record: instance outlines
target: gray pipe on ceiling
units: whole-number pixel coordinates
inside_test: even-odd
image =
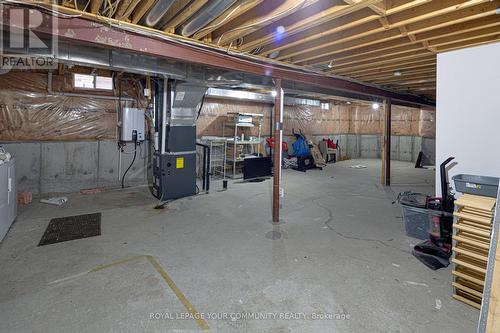
[[[175,1],[176,0],[159,0],[148,13],[143,21],[143,24],[147,25],[149,27],[153,27],[158,24],[158,23],[170,8],[171,6]]]
[[[235,0],[213,0],[209,2],[198,12],[181,27],[181,33],[184,37],[188,37],[193,35],[202,28],[211,22],[219,16],[232,5],[237,1]]]

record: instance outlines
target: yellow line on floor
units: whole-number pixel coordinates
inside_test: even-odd
[[[140,255],[115,261],[108,264],[98,266],[88,271],[69,277],[51,282],[48,284],[53,284],[86,275],[87,274],[98,272],[112,267],[130,262],[144,258],[146,258],[154,268],[162,277],[167,284],[174,293],[179,300],[193,317],[201,329],[206,331],[209,330],[209,326],[207,322],[203,319],[202,319],[200,314],[187,299],[180,289],[176,285],[168,274],[154,257],[150,255]]]
[[[146,257],[156,270],[160,274],[171,289],[189,312],[195,319],[199,327],[203,330],[209,330],[208,323],[202,319],[200,314],[190,303],[181,291],[167,273],[153,256],[147,255]]]
[[[136,256],[120,260],[115,261],[109,264],[101,265],[94,268],[89,271],[89,273],[97,272],[108,268],[116,266],[122,264],[127,263],[131,261],[137,260],[145,257],[145,255],[138,255],[140,256]]]

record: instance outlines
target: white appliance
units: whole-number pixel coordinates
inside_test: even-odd
[[[0,165],[0,241],[2,241],[17,216],[17,204],[15,174],[15,163],[14,159],[10,159],[10,160]]]
[[[137,141],[139,142],[144,141],[145,137],[145,115],[144,110],[136,108],[124,108],[122,112],[121,141],[133,141],[133,134],[135,130],[137,134]]]

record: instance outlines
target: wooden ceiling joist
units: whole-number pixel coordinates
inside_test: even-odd
[[[362,52],[355,52],[358,54],[354,54],[351,52],[347,53],[347,55],[344,53],[340,53],[336,55],[332,64],[334,69],[338,66],[343,66],[356,63],[360,61],[373,60],[383,57],[387,56],[389,54],[394,56],[403,54],[424,49],[423,45],[417,44],[406,45],[397,47],[392,49],[390,53],[385,50],[381,50],[376,52],[371,52],[367,54]]]
[[[426,88],[435,89],[435,82],[432,82],[428,83],[420,83],[404,86],[391,85],[391,89],[393,89],[399,91],[406,91],[418,88]]]
[[[443,27],[449,27],[447,26],[458,24],[472,20],[479,19],[489,16],[494,15],[496,10],[500,4],[500,0],[495,0],[491,1],[482,1],[478,4],[452,11],[445,14],[433,17],[426,20],[408,24],[407,28],[410,33],[415,34]]]
[[[335,74],[343,73],[353,71],[360,69],[374,67],[386,64],[390,65],[391,64],[396,61],[400,61],[416,59],[426,57],[433,54],[424,48],[420,50],[414,51],[399,55],[395,55],[389,54],[383,57],[381,57],[375,60],[364,60],[359,62],[354,65],[350,64],[340,64],[336,66],[334,65],[331,72]]]
[[[472,40],[483,37],[494,36],[500,34],[500,29],[498,25],[482,29],[480,29],[473,31],[461,33],[456,39],[456,35],[440,38],[434,39],[429,41],[429,45],[433,47],[442,46],[451,44],[455,44],[459,42],[464,42]],[[499,22],[500,24],[500,19]]]
[[[429,67],[413,71],[409,70],[403,71],[396,71],[401,75],[394,75],[395,72],[386,73],[385,75],[382,75],[364,78],[363,81],[371,82],[375,82],[386,83],[402,81],[412,79],[425,77],[432,76],[436,73],[436,66],[429,66]]]
[[[267,43],[272,43],[279,40],[284,37],[289,36],[293,29],[299,29],[302,24],[307,23],[310,17],[317,15],[320,13],[325,13],[333,7],[342,3],[340,0],[332,1],[319,0],[315,3],[280,19],[272,24],[265,26],[258,30],[244,36],[244,43],[240,48],[241,51],[249,51]],[[282,31],[277,34],[277,27],[283,27]]]
[[[341,44],[336,47],[337,51],[333,47],[331,50],[331,56],[316,59],[312,64],[317,63],[328,63],[333,60],[337,60],[349,56],[354,56],[360,54],[368,55],[377,52],[385,51],[391,53],[401,46],[416,44],[421,44],[428,40],[431,47],[436,45],[432,40],[449,36],[458,35],[462,36],[466,32],[470,32],[470,36],[474,36],[481,33],[479,30],[486,28],[492,28],[487,31],[492,32],[500,26],[500,17],[494,15],[488,17],[462,23],[448,27],[431,30],[427,32],[413,35],[414,40],[405,39],[405,37],[393,38],[398,33],[392,34],[385,32],[352,41],[348,43]],[[311,64],[306,61],[305,65]],[[390,36],[385,38],[383,36]]]
[[[436,65],[436,56],[431,54],[431,55],[417,59],[414,59],[398,61],[384,65],[375,66],[371,67],[367,67],[360,69],[351,71],[350,75],[354,77],[360,77],[378,75],[385,74],[383,73],[405,70],[409,70]]]
[[[349,33],[337,34],[315,40],[313,43],[306,43],[284,50],[280,55],[279,59],[284,60],[292,57],[291,62],[296,63],[313,62],[318,64],[317,58],[324,58],[329,55],[334,54],[328,47],[341,44],[348,41],[354,41],[362,37],[373,35],[379,33],[378,38],[373,38],[373,40],[385,41],[405,35],[400,32],[398,27],[404,26],[409,35],[424,30],[420,25],[413,30],[410,24],[420,21],[423,25],[429,19],[437,15],[438,19],[435,23],[439,23],[436,27],[449,26],[458,22],[443,19],[441,14],[435,14],[452,10],[460,3],[462,8],[467,5],[472,6],[478,2],[484,2],[488,0],[459,1],[455,0],[442,0],[411,9],[412,12],[418,10],[417,15],[410,18],[408,13],[396,13],[393,18],[389,18],[393,29],[387,30],[372,22],[349,30]],[[465,11],[459,22],[470,19]],[[426,30],[431,30],[432,27],[427,26]],[[442,10],[435,10],[438,8]]]
[[[423,41],[423,43],[411,43],[411,44],[393,48],[388,53],[386,47],[378,51],[372,51],[358,50],[360,53],[351,51],[346,53],[340,53],[335,55],[335,61],[331,63],[334,70],[338,66],[345,66],[351,64],[356,64],[362,61],[375,60],[379,58],[384,57],[389,53],[394,56],[401,55],[415,51],[426,49],[432,52],[435,52],[435,48],[442,45],[455,44],[459,42],[475,39],[482,37],[494,36],[500,33],[500,30],[498,26],[492,26],[492,27],[477,30],[466,33],[450,35],[446,37],[442,38],[433,39],[429,41]]]
[[[391,79],[371,81],[371,82],[375,82],[378,84],[385,85],[389,84],[404,85],[408,85],[416,83],[435,82],[436,78],[435,76],[436,72],[432,71],[424,74],[418,75],[405,75],[405,77],[404,78],[400,77]]]
[[[269,12],[264,12],[265,16],[261,16],[263,12],[258,12],[257,7],[256,10],[259,15],[249,16],[247,21],[242,22],[241,25],[237,26],[230,30],[226,30],[216,39],[217,45],[222,46],[228,45],[232,42],[253,32],[261,29],[297,11],[302,10],[306,7],[312,5],[319,0],[285,0]]]
[[[499,34],[491,36],[478,38],[460,42],[437,47],[437,51],[440,52],[445,52],[464,48],[465,47],[469,47],[498,42],[500,41],[500,31]]]
[[[309,16],[304,15],[305,18],[289,26],[283,26],[286,36],[290,36],[310,28],[315,27],[331,20],[345,16],[349,14],[368,7],[369,6],[379,2],[382,0],[361,0],[355,4],[349,5],[336,5],[319,12],[315,15]],[[249,51],[263,45],[271,43],[279,38],[280,32],[273,31],[265,36],[256,39],[252,41],[246,41],[239,49],[243,51]]]
[[[364,81],[375,80],[380,79],[389,78],[393,77],[395,72],[403,73],[403,75],[412,74],[426,73],[431,71],[435,71],[436,67],[436,63],[434,59],[434,62],[426,62],[419,65],[408,65],[403,68],[400,66],[396,66],[388,68],[383,68],[379,71],[375,71],[367,72],[356,74],[350,74],[350,76],[359,80]]]
[[[258,55],[263,59],[271,56],[276,61],[305,68],[310,68],[396,90],[433,97],[435,93],[436,63],[436,53],[500,41],[500,15],[496,15],[500,0],[278,0],[237,0],[228,8],[214,16],[212,21],[193,34],[192,38],[222,49]],[[135,24],[143,24],[144,18],[159,0],[125,0],[106,2],[102,0],[90,0],[89,5],[83,9],[89,13]],[[155,26],[173,35],[180,31],[184,23],[205,8],[210,0],[176,0]],[[73,1],[66,1],[66,5],[71,8]],[[110,4],[118,6],[110,11]]]
[[[362,78],[369,76],[385,75],[388,72],[402,71],[413,70],[436,65],[436,55],[429,55],[429,56],[416,59],[407,59],[396,61],[386,64],[381,64],[373,66],[363,66],[363,68],[357,69],[349,72],[349,77]],[[337,75],[343,75],[345,74],[339,73]]]
[[[382,17],[385,17],[386,13],[385,5],[386,5],[384,1],[379,2],[379,3],[371,5],[368,6],[374,13]],[[359,0],[342,0],[346,3],[351,5],[355,4],[359,2]]]
[[[260,54],[263,55],[267,55],[274,52],[293,47],[306,43],[312,42],[317,39],[329,36],[342,31],[347,31],[361,25],[371,23],[378,20],[380,16],[373,14],[373,12],[368,9],[363,9],[359,11],[344,17],[339,18],[325,23],[314,28],[292,36],[286,36],[283,40],[274,42],[266,46],[264,46]],[[430,0],[421,1],[393,1],[386,9],[386,15],[394,14],[401,11],[417,6],[429,1]],[[381,26],[376,22],[372,24],[373,28]]]
[[[104,0],[90,0],[90,12],[93,14],[97,14]]]

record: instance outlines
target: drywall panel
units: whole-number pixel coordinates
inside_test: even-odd
[[[437,102],[436,151],[436,164],[438,165],[449,156],[454,156],[456,164],[449,171],[450,176],[461,173],[500,177],[500,150],[498,146],[500,141],[500,43],[496,43],[477,47],[439,54],[437,68]],[[436,172],[436,191],[440,195],[439,172]]]

